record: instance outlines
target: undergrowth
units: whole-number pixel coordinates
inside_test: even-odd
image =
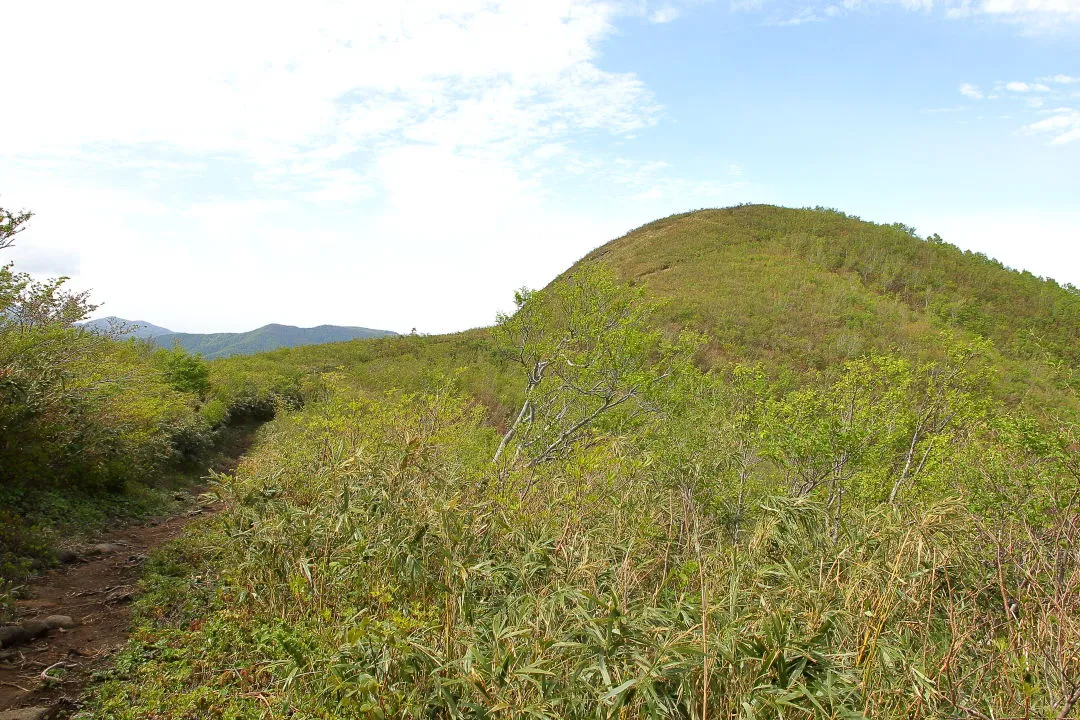
[[[925,504],[852,507],[837,526],[820,496],[759,496],[753,523],[733,542],[728,521],[683,484],[667,482],[613,437],[557,467],[527,470],[490,465],[497,437],[477,407],[448,389],[420,394],[345,394],[276,421],[258,451],[216,485],[230,509],[156,560],[134,640],[83,718],[672,717],[1056,717],[1078,690],[1080,525],[1074,513],[1037,525],[1004,515],[991,526],[964,501],[946,498]]]

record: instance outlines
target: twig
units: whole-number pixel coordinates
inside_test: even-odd
[[[53,677],[47,674],[53,669],[59,667],[66,669],[69,669],[75,666],[65,662],[61,661],[47,667],[40,673],[39,678],[44,681],[52,681],[56,682],[60,681],[60,678]]]
[[[1072,709],[1080,699],[1080,686],[1077,686],[1072,693],[1067,699],[1061,711],[1057,717],[1057,720],[1065,720],[1070,713]]]

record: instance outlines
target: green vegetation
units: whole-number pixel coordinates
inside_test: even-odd
[[[681,214],[653,222],[591,252],[582,262],[604,264],[627,282],[644,284],[655,296],[669,300],[664,318],[667,327],[699,329],[710,336],[707,363],[761,361],[774,372],[821,370],[872,351],[897,351],[908,357],[942,358],[941,329],[966,337],[983,337],[993,342],[996,392],[1011,401],[1056,408],[1062,405],[1061,387],[1080,388],[1080,290],[1011,270],[982,255],[959,250],[935,237],[922,241],[903,225],[874,225],[832,210],[797,210],[759,205]]]
[[[295,349],[213,363],[217,379],[294,378],[305,405],[274,420],[256,451],[217,487],[230,509],[157,558],[132,643],[85,717],[395,717],[1068,717],[1080,696],[1080,476],[1074,353],[1076,290],[1038,281],[894,227],[871,226],[835,213],[752,207],[692,214],[655,223],[599,250],[543,291],[518,293],[516,312],[491,331]],[[1003,316],[996,297],[980,295],[983,282],[1023,294],[1029,285],[1039,291]],[[915,249],[901,265],[929,281],[917,286],[891,259],[897,248]],[[855,271],[862,253],[881,256],[874,273]],[[811,257],[826,246],[841,262]],[[806,239],[835,231],[832,244]],[[964,314],[939,311],[961,302]]]
[[[857,413],[861,439],[838,449],[817,425],[783,433],[799,395],[771,389],[753,369],[736,368],[731,376],[688,373],[681,379],[677,412],[653,415],[635,431],[594,436],[575,453],[540,465],[491,465],[500,435],[483,421],[483,410],[443,379],[416,393],[368,393],[338,385],[328,398],[275,421],[260,450],[218,487],[231,505],[226,515],[163,557],[135,640],[91,716],[112,717],[406,717],[410,716],[699,717],[704,703],[710,716],[947,716],[960,706],[988,715],[1060,707],[1077,674],[1078,617],[1069,604],[1076,587],[1075,460],[1065,450],[1076,438],[1048,435],[1009,413],[965,425],[959,454],[934,458],[895,504],[879,501],[903,473],[890,451],[900,449],[864,409]],[[876,388],[890,367],[852,365],[819,402],[857,382]],[[792,494],[787,489],[847,450],[849,471]],[[945,490],[930,479],[952,477]],[[844,491],[844,513],[832,496]],[[734,517],[739,494],[746,512]]]
[[[650,326],[650,316],[656,307],[644,301],[642,292],[615,284],[608,273],[586,267],[544,293],[517,292],[515,314],[500,317],[495,336],[499,349],[521,368],[525,378],[524,401],[498,446],[493,461],[497,463],[508,445],[515,445],[514,460],[523,459],[529,467],[562,459],[581,445],[597,437],[594,428],[607,424],[613,416],[628,419],[649,409],[649,397],[656,388],[685,369],[694,349],[694,341],[682,337],[677,343],[665,342],[662,333]]]
[[[240,391],[230,387],[212,388],[205,361],[180,349],[163,350],[143,341],[87,329],[78,323],[96,308],[86,294],[67,291],[65,277],[38,283],[10,263],[0,266],[0,601],[8,593],[7,586],[53,561],[56,540],[100,529],[119,517],[134,517],[160,511],[174,504],[166,487],[185,478],[210,449],[226,422],[251,416],[251,407],[258,406],[263,417],[272,416],[279,387],[251,385]],[[16,214],[0,209],[0,249],[7,246],[30,218],[30,213]]]
[[[199,402],[202,418],[276,415],[237,472],[214,479],[227,508],[154,557],[137,610],[135,636],[80,717],[121,718],[738,718],[1072,717],[1080,706],[1080,390],[1077,373],[1080,299],[1076,290],[1021,274],[898,226],[877,226],[830,211],[750,206],[676,216],[648,225],[594,252],[544,290],[518,292],[516,312],[489,329],[442,337],[399,337],[290,349],[211,362],[204,377],[177,353],[165,376]]]

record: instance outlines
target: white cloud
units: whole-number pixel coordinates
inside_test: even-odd
[[[781,19],[774,19],[767,21],[767,24],[782,27],[794,27],[809,23],[820,22],[822,19],[815,8],[808,7],[804,7],[794,14]]]
[[[1080,23],[1080,0],[838,0],[811,0],[798,4],[781,21],[771,20],[767,24],[782,25],[795,25],[822,19],[822,16],[832,18],[848,12],[868,11],[881,6],[898,6],[906,10],[925,13],[937,11],[947,18],[956,20],[985,18],[1020,25],[1026,33],[1046,33],[1058,31],[1065,25]],[[736,10],[758,10],[766,0],[732,0],[732,8]]]
[[[672,5],[665,5],[649,14],[649,22],[656,24],[662,24],[671,22],[681,17],[683,13],[681,9]]]
[[[983,12],[990,15],[1005,16],[1019,18],[1026,16],[1035,17],[1054,17],[1073,20],[1080,19],[1080,0],[984,0],[978,7]]]
[[[272,3],[220,3],[202,0],[174,10],[139,2],[115,2],[104,6],[70,2],[58,23],[56,9],[45,3],[23,3],[4,13],[8,26],[31,29],[5,38],[5,58],[18,58],[20,71],[4,73],[9,92],[22,99],[23,110],[0,117],[5,146],[26,153],[62,152],[92,144],[115,145],[163,144],[187,153],[236,153],[263,165],[281,164],[336,143],[342,153],[405,129],[425,141],[447,141],[442,129],[468,144],[524,136],[528,140],[562,126],[625,132],[649,124],[652,110],[644,87],[632,76],[603,72],[594,63],[597,43],[610,32],[615,11],[607,5],[569,0],[540,3],[467,0],[448,12],[437,0],[404,4],[315,2],[305,5],[302,22],[287,5]],[[454,124],[471,127],[465,135]]]
[[[1040,83],[1029,83],[1017,81],[1012,81],[1004,84],[1004,88],[1009,91],[1018,93],[1039,92],[1049,92],[1050,88],[1044,84]]]
[[[975,2],[971,0],[960,0],[958,4],[953,4],[947,14],[953,17],[982,17],[1019,26],[1027,34],[1052,34],[1061,32],[1065,28],[1080,23],[1080,0],[983,0]]]
[[[1051,144],[1062,145],[1080,140],[1080,110],[1069,108],[1057,108],[1049,111],[1050,115],[1045,119],[1029,124],[1026,128],[1029,132],[1048,134],[1052,136]]]
[[[5,37],[0,69],[8,95],[21,98],[18,112],[0,113],[0,184],[5,205],[30,207],[38,214],[12,257],[41,272],[73,272],[76,285],[93,288],[107,313],[144,318],[182,331],[243,330],[268,322],[361,324],[400,330],[445,331],[488,322],[522,282],[540,286],[590,248],[676,206],[737,201],[725,188],[671,177],[675,169],[642,159],[622,164],[585,149],[596,136],[628,145],[662,117],[662,110],[637,75],[603,69],[598,51],[621,17],[671,22],[686,3],[667,3],[654,8],[596,0],[462,0],[449,8],[440,0],[376,3],[310,2],[302,8],[278,3],[196,1],[180,7],[126,0],[101,3],[21,3],[5,9],[4,24],[20,30]],[[576,189],[605,182],[601,208],[575,197]],[[652,201],[639,198],[647,189],[658,189]]]
[[[973,100],[993,100],[1010,103],[1020,115],[1028,119],[1023,128],[1028,134],[1048,136],[1052,145],[1068,144],[1080,138],[1080,112],[1066,105],[1050,109],[1046,105],[1069,102],[1072,97],[1069,92],[1059,86],[1070,84],[1075,79],[1063,73],[1042,78],[1037,82],[1014,81],[994,83],[995,92],[987,96],[973,84],[965,83],[958,88],[961,94]],[[1011,119],[1011,116],[1003,115],[1001,119]]]
[[[983,94],[975,85],[968,83],[962,83],[959,88],[959,92],[966,97],[978,100],[983,99]]]
[[[1040,82],[1060,84],[1065,84],[1080,83],[1080,78],[1059,73],[1055,75],[1039,78]]]

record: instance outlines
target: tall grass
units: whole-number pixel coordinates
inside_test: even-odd
[[[158,623],[131,652],[142,656],[103,689],[99,717],[534,717],[539,718],[1066,717],[1080,687],[1080,525],[1073,511],[1036,524],[1009,517],[990,523],[967,503],[947,499],[928,506],[851,508],[838,531],[820,499],[760,496],[753,526],[732,543],[726,516],[712,511],[684,486],[662,480],[615,438],[556,469],[496,471],[486,462],[498,439],[473,403],[445,389],[421,395],[340,396],[276,421],[257,453],[218,485],[231,507],[200,540],[213,570],[154,612]]]

